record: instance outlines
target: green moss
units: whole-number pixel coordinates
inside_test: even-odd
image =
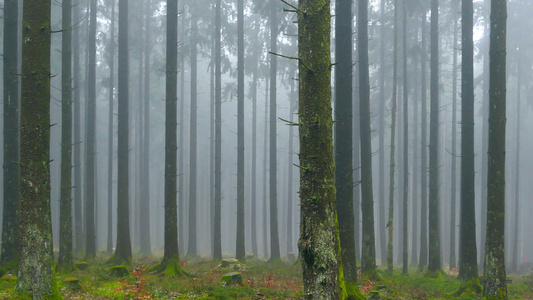
[[[169,276],[175,277],[177,276],[190,275],[182,270],[180,262],[178,258],[173,258],[171,259],[163,259],[163,261],[159,264],[155,265],[147,270],[148,273],[157,274],[163,274]]]
[[[480,284],[480,281],[478,277],[476,277],[464,282],[462,281],[460,286],[458,290],[451,294],[453,296],[458,296],[472,294],[476,295],[481,293],[482,292],[482,288]]]
[[[118,266],[114,266],[109,269],[109,275],[115,277],[123,277],[129,275],[130,271],[129,270],[126,266],[122,265],[116,265]]]
[[[240,272],[232,272],[230,273],[224,274],[221,279],[221,282],[227,285],[243,285],[242,276]]]
[[[88,266],[88,263],[84,261],[80,262],[76,262],[75,264],[75,267],[79,270],[86,270]]]

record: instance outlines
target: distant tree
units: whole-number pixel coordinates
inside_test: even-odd
[[[519,237],[520,229],[519,225],[520,215],[520,166],[520,144],[521,110],[521,105],[522,73],[521,52],[519,45],[517,56],[517,92],[516,97],[517,101],[516,118],[516,124],[515,157],[515,172],[514,195],[514,214],[512,244],[512,256],[510,267],[510,269],[514,272],[518,271],[518,266],[519,256],[518,252],[519,244]]]
[[[85,153],[86,157],[85,170],[86,171],[85,178],[86,195],[85,200],[85,224],[86,234],[85,253],[86,257],[94,257],[96,253],[95,209],[95,167],[96,145],[96,47],[97,5],[96,0],[90,0],[90,13],[88,53],[88,81],[87,110],[85,145]]]
[[[372,179],[372,162],[370,108],[370,93],[368,51],[368,0],[362,0],[358,2],[358,16],[357,23],[358,31],[359,81],[360,111],[361,167],[362,219],[362,233],[363,237],[361,263],[362,271],[372,278],[376,276],[375,247],[374,210]]]
[[[471,284],[470,288],[474,288],[479,292],[480,288],[478,276],[476,234],[475,211],[475,169],[474,164],[475,160],[474,145],[474,64],[473,60],[474,56],[474,43],[473,32],[474,28],[473,17],[473,0],[462,0],[462,36],[461,41],[462,55],[461,96],[462,100],[461,111],[461,184],[460,236],[459,259],[459,278],[465,283]]]
[[[257,139],[257,100],[258,78],[258,72],[254,72],[252,76],[253,77],[252,82],[251,88],[252,100],[252,147],[251,176],[252,180],[251,187],[251,213],[250,217],[251,225],[252,252],[257,258],[258,254],[258,250],[257,209]]]
[[[60,185],[61,189],[60,194],[60,238],[59,256],[57,268],[62,271],[70,271],[74,270],[74,266],[72,248],[73,248],[72,239],[72,157],[72,29],[72,4],[71,0],[63,0],[62,5],[62,71],[61,86],[62,95],[61,102],[62,106],[61,110],[62,112],[61,123],[62,127],[61,132],[61,181]]]
[[[113,125],[114,121],[114,91],[115,83],[114,84],[115,61],[115,0],[111,0],[111,10],[110,35],[108,47],[109,67],[109,93],[108,95],[109,99],[108,122],[108,177],[108,217],[107,240],[107,253],[111,254],[113,250],[113,231],[112,227],[113,217],[112,207],[113,199],[113,178],[114,134],[114,129]]]
[[[270,187],[269,191],[270,199],[270,261],[272,261],[280,258],[280,252],[277,210],[277,68],[277,55],[270,55],[270,124],[269,135],[270,133],[269,164],[269,183]],[[277,41],[279,33],[278,14],[278,0],[270,0],[270,52],[277,53]]]
[[[109,262],[119,264],[130,261],[132,257],[131,243],[129,221],[129,162],[129,120],[128,122],[129,111],[128,107],[129,103],[128,81],[129,76],[128,33],[128,0],[119,0],[119,20],[118,43],[118,74],[120,74],[118,82],[118,149],[117,153],[118,157],[117,192],[117,235],[116,250]]]
[[[438,64],[439,60],[439,51],[438,22],[439,0],[431,0],[431,37],[430,84],[430,96],[431,100],[430,111],[430,141],[429,152],[430,156],[429,175],[429,238],[428,251],[429,249],[428,271],[432,274],[441,271],[440,223],[439,194],[439,125],[439,68]]]
[[[390,153],[389,194],[389,201],[388,220],[387,224],[388,230],[387,257],[387,270],[392,273],[393,269],[393,259],[394,215],[394,195],[395,163],[395,146],[396,124],[397,98],[397,90],[398,66],[397,68],[398,60],[398,1],[395,0],[394,5],[394,33],[393,76],[393,83],[391,105],[391,148]]]
[[[50,157],[49,153],[50,141],[50,80],[51,18],[51,1],[23,1],[22,60],[20,139],[20,196],[19,225],[20,234],[19,259],[19,264],[15,297],[22,298],[43,299],[60,299],[54,276],[54,260],[53,256],[50,199]]]
[[[82,202],[82,192],[81,153],[81,109],[80,66],[80,26],[74,26],[73,29],[72,43],[73,61],[73,143],[73,158],[74,186],[74,236],[75,240],[74,247],[74,251],[75,255],[81,255],[81,251],[83,250],[83,235]],[[73,5],[73,17],[74,23],[80,22],[80,5]]]
[[[489,123],[488,160],[487,197],[487,229],[484,274],[484,294],[485,298],[507,299],[507,290],[505,264],[505,245],[504,241],[505,223],[505,176],[506,110],[506,60],[507,0],[492,0],[491,4],[490,31],[490,90]]]
[[[18,58],[19,50],[18,43],[19,39],[18,32],[19,16],[18,9],[18,1],[14,0],[4,0],[4,29],[3,42],[4,46],[3,59],[4,64],[3,69],[3,99],[4,104],[3,125],[4,136],[3,169],[3,215],[0,266],[6,267],[11,270],[15,270],[17,263],[19,252],[19,235],[18,218],[20,187],[20,167],[18,163],[20,161],[19,110],[19,77]]]
[[[336,207],[339,223],[339,230],[344,276],[348,290],[357,289],[357,271],[355,247],[353,189],[352,142],[352,27],[352,3],[348,0],[336,0],[335,5],[336,20],[335,25],[335,56],[336,62],[335,69],[335,128],[334,132],[335,138],[335,171]]]
[[[165,113],[166,117],[165,128],[165,209],[164,256],[162,262],[158,265],[154,266],[151,270],[157,272],[166,272],[171,275],[179,275],[183,274],[182,268],[179,260],[177,220],[177,156],[177,85],[178,51],[177,47],[178,27],[178,0],[167,0],[167,18],[166,51],[166,96]]]
[[[300,0],[298,10],[299,80],[300,91],[299,97],[300,169],[300,183],[301,217],[299,247],[303,271],[304,292],[307,299],[345,299],[347,296],[344,284],[335,200],[334,164],[332,134],[333,125],[331,108],[330,57],[330,13],[328,0]]]
[[[403,33],[402,37],[403,69],[403,160],[403,196],[402,229],[403,233],[402,238],[402,274],[408,274],[408,211],[409,179],[409,151],[408,153],[409,145],[409,114],[408,116],[409,103],[408,99],[409,93],[408,77],[407,46],[407,37],[408,33],[407,22],[407,1],[403,1],[403,14],[402,21]]]
[[[428,197],[427,188],[428,172],[427,165],[428,161],[427,156],[427,66],[427,23],[426,19],[427,11],[423,10],[421,18],[421,71],[421,141],[420,145],[421,149],[421,164],[420,169],[421,177],[420,182],[421,196],[420,231],[420,245],[419,270],[422,271],[427,266],[428,260]]]
[[[236,240],[236,258],[240,260],[244,260],[246,255],[245,250],[245,229],[244,206],[245,202],[244,195],[244,163],[245,159],[244,146],[244,75],[245,68],[244,63],[244,0],[238,0],[237,4],[238,24],[238,68],[238,91],[237,95],[238,101],[237,117],[238,121],[237,132],[238,139],[237,162],[237,227],[236,231],[237,235]]]

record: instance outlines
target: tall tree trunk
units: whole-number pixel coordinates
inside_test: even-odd
[[[462,100],[461,111],[461,197],[460,221],[461,223],[460,230],[459,265],[459,278],[464,282],[472,282],[476,284],[479,292],[480,288],[478,278],[477,255],[475,214],[475,163],[474,143],[475,139],[474,132],[474,50],[473,30],[474,26],[473,19],[473,0],[462,0],[462,40],[461,95]]]
[[[385,196],[385,133],[385,74],[386,70],[385,59],[385,24],[386,20],[385,13],[385,4],[386,0],[381,0],[380,3],[380,58],[379,81],[379,125],[378,129],[379,133],[379,176],[378,180],[379,200],[379,236],[380,246],[381,264],[384,265],[387,258],[386,222],[385,215],[386,203]]]
[[[294,126],[289,126],[289,137],[288,144],[289,142],[288,150],[289,154],[288,163],[287,204],[287,254],[293,253],[293,223],[294,225],[293,216],[293,200],[294,196],[293,191],[293,165],[294,139],[294,135],[293,130]],[[294,88],[294,80],[292,80],[290,86],[289,113],[289,123],[294,121],[293,113],[295,109],[294,96],[296,94]]]
[[[181,99],[179,110],[179,134],[178,132],[180,149],[178,153],[178,159],[177,166],[181,173],[175,175],[179,177],[177,181],[178,215],[178,244],[180,251],[184,251],[185,243],[185,192],[184,177],[185,171],[184,162],[185,136],[184,138],[185,118],[184,119],[185,107],[184,95],[185,87],[185,54],[178,52],[178,67],[182,70],[180,78],[180,95],[178,99]],[[181,19],[181,24],[180,33],[183,37],[185,34],[185,14],[182,14]]]
[[[347,296],[344,283],[335,201],[334,162],[332,136],[332,126],[330,68],[330,13],[328,0],[300,0],[299,10],[305,12],[298,15],[299,72],[300,76],[299,115],[300,150],[300,179],[301,215],[299,247],[303,270],[304,293],[307,299],[345,299]]]
[[[341,252],[345,280],[348,290],[357,289],[357,271],[355,247],[353,193],[352,138],[352,37],[352,14],[352,2],[347,0],[336,0],[335,5],[336,20],[335,25],[335,57],[336,61],[335,74],[335,128],[334,132],[335,138],[335,167],[336,209],[338,217]]]
[[[96,0],[90,0],[90,7],[89,43],[88,52],[88,87],[86,131],[85,149],[86,159],[86,170],[85,184],[86,188],[85,209],[86,237],[85,252],[86,257],[94,257],[96,253],[95,209],[95,167],[96,145],[96,41],[97,5]]]
[[[426,68],[427,62],[427,20],[426,22],[427,11],[424,10],[422,14],[421,23],[422,46],[421,63],[421,146],[421,164],[420,171],[421,175],[420,184],[421,192],[420,196],[421,202],[421,211],[420,216],[421,220],[420,227],[420,245],[419,270],[422,271],[427,266],[428,260],[428,197],[427,188],[428,172],[427,165],[428,161],[427,156],[427,66]]]
[[[521,115],[521,97],[522,75],[520,48],[518,47],[519,51],[518,55],[517,86],[517,101],[516,122],[515,161],[515,174],[514,197],[514,218],[512,244],[512,257],[510,269],[515,273],[518,269],[518,262],[519,258],[518,255],[519,235],[520,227],[519,229],[520,211],[520,163],[520,137]]]
[[[107,169],[108,175],[108,195],[107,193],[108,201],[108,216],[107,239],[107,253],[111,254],[113,250],[113,231],[112,226],[113,218],[113,214],[112,210],[113,206],[113,168],[114,146],[114,91],[115,83],[114,85],[115,43],[115,0],[111,0],[111,22],[109,50],[109,69],[110,73],[109,82],[109,100],[108,123],[108,171]]]
[[[16,289],[16,293],[21,297],[37,299],[48,298],[57,300],[60,296],[54,279],[50,198],[50,157],[49,153],[50,139],[50,61],[51,29],[51,1],[23,1],[22,61],[20,139],[20,165],[20,196],[19,225],[20,234],[19,257],[19,265]]]
[[[403,180],[403,206],[402,229],[403,233],[402,240],[402,259],[403,257],[402,271],[403,275],[408,273],[408,209],[409,179],[409,164],[408,160],[409,156],[408,149],[409,144],[408,109],[408,75],[407,68],[408,64],[407,59],[407,36],[408,32],[407,23],[407,6],[406,1],[404,1],[403,8],[403,35],[402,39],[403,57],[403,105]]]
[[[359,82],[360,104],[360,123],[361,155],[361,173],[362,211],[362,255],[361,259],[362,271],[368,274],[372,278],[376,276],[375,248],[374,213],[373,205],[372,168],[371,133],[370,110],[370,94],[368,52],[368,0],[359,1],[358,11],[359,17],[357,21],[358,31],[359,49],[358,53],[359,59]]]
[[[262,216],[263,224],[263,239],[264,257],[268,259],[268,230],[267,223],[268,225],[267,214],[267,193],[268,195],[267,183],[268,163],[268,112],[269,108],[268,104],[269,96],[269,88],[268,90],[269,82],[268,77],[265,81],[265,91],[266,89],[265,98],[265,116],[264,135],[264,139],[263,143],[264,147],[263,156],[263,168],[264,172],[263,179],[263,212]]]
[[[269,152],[270,158],[269,162],[270,166],[269,174],[270,196],[270,244],[271,248],[270,257],[270,261],[272,261],[280,258],[280,253],[277,210],[277,55],[270,55],[270,129],[270,145]],[[277,39],[279,35],[277,9],[278,0],[270,0],[270,48],[272,53],[277,53]]]
[[[190,97],[191,101],[190,106],[190,142],[189,161],[190,165],[189,172],[190,176],[189,181],[189,229],[188,248],[187,257],[195,257],[198,255],[197,250],[197,189],[197,37],[198,33],[197,10],[196,4],[191,5],[191,30],[190,34],[191,42],[190,62],[191,66]]]
[[[352,117],[352,130],[353,134],[352,143],[353,179],[354,225],[354,234],[356,259],[361,257],[361,244],[362,240],[361,233],[361,186],[360,182],[361,178],[361,168],[360,125],[359,119],[360,112],[359,101],[360,97],[359,92],[359,75],[358,64],[355,64],[355,69],[352,69],[353,86],[352,93],[353,104],[352,105],[353,111],[351,116],[357,116],[357,120]],[[358,12],[358,6],[354,1],[353,12],[353,22],[356,23]],[[352,61],[354,56],[358,58],[358,47],[353,47],[355,48],[352,52]],[[358,42],[357,35],[353,35],[353,42],[355,46]]]
[[[430,96],[431,100],[430,111],[430,146],[429,152],[430,156],[429,175],[429,238],[428,251],[429,255],[428,264],[428,271],[433,273],[440,272],[441,266],[440,229],[440,214],[439,207],[440,203],[439,186],[439,95],[439,68],[438,64],[439,60],[439,51],[438,20],[439,0],[431,0],[431,43],[430,78]]]
[[[244,0],[238,0],[238,96],[238,109],[237,117],[238,121],[237,136],[238,140],[237,151],[237,215],[236,258],[240,260],[244,260],[246,255],[245,250],[245,233],[244,206],[245,202],[244,195],[244,163],[245,159],[244,148]]]
[[[74,251],[75,255],[81,255],[81,251],[83,250],[83,235],[82,198],[82,187],[81,160],[81,108],[81,99],[80,95],[81,91],[80,82],[80,48],[79,27],[73,27],[73,87],[74,125],[73,123],[74,130],[73,134],[74,142],[73,146],[74,158],[74,184],[75,188],[74,193],[74,214],[75,244]],[[73,14],[74,22],[80,22],[80,4],[73,6]]]
[[[388,220],[387,224],[388,230],[387,257],[387,269],[389,272],[393,272],[393,256],[394,212],[394,190],[395,166],[395,145],[396,123],[397,97],[397,81],[398,73],[397,69],[398,53],[398,1],[395,0],[394,5],[394,31],[393,78],[393,83],[391,105],[391,141],[390,139],[391,147],[390,154],[389,193],[389,201]]]
[[[222,196],[221,185],[221,176],[222,172],[221,167],[221,125],[222,121],[221,108],[222,95],[221,76],[221,12],[221,0],[217,0],[216,5],[215,28],[216,28],[215,37],[215,192],[214,239],[214,247],[213,258],[219,261],[222,257],[221,234],[221,200]]]
[[[116,264],[120,264],[131,260],[132,256],[129,221],[129,120],[129,94],[128,90],[129,86],[129,72],[128,68],[129,64],[128,49],[128,0],[119,0],[118,63],[118,74],[120,74],[118,82],[118,147],[117,155],[118,157],[117,192],[117,235],[116,250],[110,261]]]
[[[413,102],[413,131],[412,129],[413,136],[412,140],[413,150],[412,179],[411,184],[412,188],[411,192],[412,198],[412,206],[411,221],[412,225],[411,238],[411,265],[416,266],[418,262],[418,257],[417,253],[418,249],[418,225],[419,219],[418,206],[420,197],[419,196],[419,156],[418,152],[419,150],[418,146],[419,130],[419,108],[418,104],[419,98],[419,91],[417,85],[413,83],[413,92],[414,94],[412,104]],[[414,72],[411,74],[416,74],[418,71],[418,59],[414,59]],[[418,36],[418,28],[416,33]],[[416,58],[413,55],[412,58]]]
[[[0,265],[7,265],[10,270],[15,270],[19,254],[19,227],[18,212],[20,205],[19,201],[20,191],[20,167],[18,163],[20,160],[20,138],[19,133],[20,129],[19,122],[20,115],[19,108],[19,79],[18,57],[19,51],[18,44],[19,40],[18,31],[19,16],[18,7],[18,1],[14,0],[4,0],[4,31],[3,42],[4,46],[3,59],[4,64],[3,69],[3,89],[4,112],[3,119],[4,141],[3,174],[3,207],[2,240]]]
[[[142,180],[140,200],[140,251],[142,254],[151,255],[150,225],[150,165],[149,163],[150,127],[149,123],[150,119],[150,86],[151,42],[151,27],[152,13],[151,0],[147,0],[146,4],[145,39],[144,48],[144,97],[143,120],[143,128],[139,128],[143,133],[142,153],[141,162],[141,172]]]
[[[452,86],[452,126],[451,131],[452,131],[451,170],[451,188],[450,227],[450,239],[449,268],[452,269],[456,267],[456,226],[457,228],[456,219],[456,200],[457,190],[456,186],[457,178],[457,169],[456,171],[457,164],[456,160],[457,146],[457,131],[456,127],[457,121],[457,78],[458,46],[458,27],[457,12],[453,9],[454,16],[453,21],[453,49]],[[453,2],[454,6],[460,4]]]
[[[214,34],[211,41],[211,55],[210,78],[210,156],[210,222],[210,227],[211,231],[210,234],[211,248],[214,254],[214,213],[215,191],[214,185],[215,179],[214,171],[215,167],[215,117],[214,119],[215,111],[215,47],[215,39]]]
[[[178,0],[167,0],[167,18],[166,51],[165,114],[166,121],[165,124],[165,182],[164,186],[165,192],[165,205],[164,256],[161,264],[152,268],[160,272],[165,271],[171,275],[178,275],[183,274],[179,259],[178,239],[177,200],[177,111],[177,83],[178,61]]]
[[[74,266],[72,248],[72,197],[71,192],[72,182],[72,33],[71,29],[72,25],[72,5],[71,0],[64,0],[62,3],[62,71],[61,86],[62,96],[61,100],[62,106],[61,110],[62,114],[61,122],[62,126],[61,135],[61,181],[60,185],[61,189],[60,196],[60,244],[58,264],[57,268],[62,271],[74,271]]]
[[[257,71],[253,72],[252,91],[252,103],[253,107],[252,118],[252,159],[251,176],[252,180],[251,187],[251,216],[250,214],[251,226],[252,252],[258,258],[258,243],[257,216],[258,218],[257,209],[257,142],[257,96],[258,78]]]
[[[506,102],[506,40],[507,0],[493,0],[491,5],[490,50],[490,94],[489,117],[488,169],[487,188],[487,225],[486,248],[484,272],[484,296],[499,299],[507,299],[507,292],[504,249],[505,249],[504,235],[505,229],[505,184]]]

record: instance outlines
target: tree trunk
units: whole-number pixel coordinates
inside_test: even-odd
[[[245,202],[244,195],[244,163],[245,159],[244,146],[244,68],[244,0],[239,0],[238,3],[238,96],[238,116],[237,137],[238,135],[237,156],[237,215],[236,258],[240,260],[244,260],[246,255],[245,250],[245,233],[244,206]]]
[[[335,200],[334,164],[332,134],[333,125],[331,108],[330,57],[330,3],[326,0],[300,0],[298,9],[305,12],[298,15],[299,72],[300,76],[299,115],[300,150],[300,179],[301,215],[299,247],[303,271],[304,293],[307,299],[345,299],[347,296],[344,284]]]
[[[512,241],[513,245],[512,250],[512,257],[510,269],[515,273],[518,269],[518,262],[519,258],[518,255],[519,235],[520,227],[519,229],[520,211],[520,138],[521,114],[521,93],[522,79],[521,54],[518,52],[518,56],[517,85],[517,95],[516,130],[515,153],[515,175],[514,198],[514,225]]]
[[[268,161],[268,115],[269,105],[268,107],[269,93],[269,88],[268,90],[269,82],[268,77],[265,81],[265,91],[266,89],[265,98],[265,117],[264,134],[264,138],[263,145],[264,143],[263,162],[263,168],[264,172],[263,179],[263,212],[262,216],[263,224],[263,239],[264,257],[268,259],[268,231],[267,208],[267,196],[268,192],[267,185]]]
[[[374,210],[372,179],[372,164],[370,108],[370,94],[368,52],[368,0],[359,1],[358,11],[359,17],[357,21],[358,31],[359,49],[358,53],[359,59],[359,82],[360,104],[360,123],[361,155],[361,174],[362,212],[362,252],[361,263],[362,271],[368,274],[370,278],[374,277],[376,271],[375,252]]]
[[[143,128],[139,128],[143,133],[142,153],[141,162],[141,174],[143,181],[141,186],[140,205],[140,253],[147,255],[151,255],[150,224],[150,157],[149,153],[150,137],[150,92],[151,36],[151,27],[152,13],[151,2],[150,0],[146,2],[146,12],[144,58],[144,97],[143,120]]]
[[[474,132],[474,50],[473,30],[474,26],[473,19],[473,0],[462,0],[462,39],[461,96],[462,100],[461,111],[461,199],[460,221],[461,223],[460,230],[459,265],[459,278],[464,282],[471,282],[476,284],[479,292],[480,288],[478,278],[477,255],[475,214],[475,160],[474,143],[475,139]]]
[[[402,270],[403,275],[408,273],[408,215],[409,173],[408,148],[409,144],[408,109],[408,75],[407,68],[408,64],[407,59],[407,36],[408,32],[407,25],[407,5],[404,0],[403,11],[403,35],[402,39],[403,57],[403,102],[403,169],[403,204],[402,229],[403,233],[402,238],[402,257],[403,259]]]
[[[507,0],[493,0],[491,4],[490,53],[490,87],[488,161],[487,196],[487,225],[486,248],[484,272],[484,296],[499,299],[507,299],[507,292],[505,262],[505,244],[504,240],[505,224],[505,189],[506,113],[506,42]]]
[[[393,271],[393,251],[394,217],[394,190],[395,166],[395,145],[396,123],[397,97],[397,79],[398,43],[398,1],[395,0],[394,5],[394,50],[393,59],[393,83],[391,105],[391,139],[390,162],[389,185],[389,200],[388,221],[387,225],[388,229],[387,258],[387,270],[392,273]]]
[[[439,0],[432,0],[431,5],[431,51],[430,72],[431,76],[430,85],[430,96],[431,100],[430,111],[430,146],[429,152],[430,156],[429,175],[429,243],[428,251],[429,249],[428,269],[431,273],[440,272],[441,268],[440,226],[440,214],[439,207],[440,203],[439,184],[439,93],[439,69],[438,64],[439,60],[438,56],[439,52],[438,20]]]
[[[219,261],[222,257],[221,234],[221,200],[222,196],[221,185],[221,177],[222,173],[221,166],[221,122],[222,124],[221,115],[222,88],[221,83],[221,14],[221,0],[217,0],[216,5],[215,28],[216,28],[215,39],[215,192],[214,239],[214,247],[213,258]]]
[[[112,210],[113,206],[113,173],[114,141],[114,91],[115,83],[114,85],[115,43],[115,0],[111,0],[111,5],[112,9],[111,16],[110,33],[109,54],[109,69],[110,73],[109,82],[109,96],[108,131],[109,140],[108,141],[108,195],[107,193],[108,201],[108,216],[107,239],[107,253],[111,254],[113,250],[113,231],[112,226],[113,218],[113,214]]]
[[[418,206],[420,197],[419,196],[419,178],[420,174],[419,169],[419,150],[418,146],[419,130],[419,108],[418,104],[419,98],[419,92],[417,84],[413,84],[413,92],[414,94],[412,104],[413,102],[413,131],[412,129],[413,136],[412,140],[413,150],[412,179],[411,184],[412,188],[411,192],[412,198],[412,206],[411,221],[412,225],[411,238],[411,265],[416,266],[418,262],[417,252],[419,247],[418,244],[418,225],[419,219]],[[418,60],[416,56],[412,56],[414,63],[414,70],[413,75],[419,71],[418,66]],[[418,36],[418,28],[416,33]]]
[[[74,161],[73,165],[74,171],[74,184],[75,188],[74,193],[74,231],[75,243],[74,251],[75,255],[80,255],[83,248],[83,235],[82,202],[82,191],[81,158],[81,119],[80,74],[80,48],[79,27],[73,27],[73,86],[78,88],[73,88],[73,98],[74,114],[73,125],[74,129],[73,136],[74,145],[73,143]],[[80,22],[80,5],[73,6],[73,16],[74,22]]]
[[[178,51],[178,61],[179,59],[177,70],[181,67],[180,78],[180,89],[179,87],[180,94],[178,99],[181,99],[179,110],[179,134],[178,132],[180,149],[178,153],[177,169],[179,169],[181,173],[175,175],[178,176],[177,182],[178,214],[178,244],[180,251],[184,251],[185,243],[185,189],[184,180],[185,168],[184,159],[185,139],[184,135],[185,121],[184,115],[185,111],[184,90],[185,92],[185,54]],[[181,19],[182,19],[181,23],[180,34],[184,36],[185,34],[185,14],[182,14]]]
[[[334,132],[335,138],[335,167],[336,209],[338,217],[341,252],[345,280],[348,290],[357,289],[357,271],[355,247],[353,193],[352,138],[352,37],[352,18],[352,5],[350,0],[336,0],[335,9],[336,16],[335,29],[335,57],[336,61],[335,74],[335,128]]]
[[[19,52],[18,45],[19,39],[18,32],[19,16],[18,7],[18,1],[14,0],[4,0],[4,34],[3,41],[4,45],[3,60],[4,64],[3,69],[3,99],[4,103],[3,126],[4,133],[3,182],[3,204],[2,239],[0,265],[7,265],[10,270],[15,270],[19,254],[19,226],[18,213],[20,205],[19,201],[20,191],[20,167],[18,163],[20,160],[20,138],[19,133],[20,129],[19,122],[20,115],[19,108],[19,79],[18,56]]]
[[[251,226],[252,252],[258,258],[258,241],[257,237],[258,233],[257,226],[257,171],[256,166],[257,168],[257,87],[258,83],[257,72],[256,70],[253,74],[252,91],[252,103],[253,107],[252,118],[252,159],[251,176],[252,180],[251,187],[251,216],[250,214]]]
[[[62,105],[62,115],[61,122],[62,126],[61,135],[61,181],[60,185],[61,189],[60,196],[60,240],[58,265],[57,268],[62,271],[74,271],[74,266],[72,248],[72,206],[71,202],[72,198],[71,192],[72,182],[72,33],[71,29],[72,23],[72,5],[71,0],[64,0],[62,3],[62,71],[61,85],[62,97],[61,101]]]
[[[270,255],[270,261],[272,261],[280,258],[280,253],[277,210],[277,55],[270,55],[270,129],[270,145],[269,152],[270,158],[269,162],[270,166],[269,174],[270,198],[270,246],[271,250]],[[270,48],[272,53],[277,53],[277,39],[279,35],[277,9],[277,0],[271,0],[270,3]]]
[[[427,11],[424,10],[422,14],[421,23],[422,46],[421,63],[421,146],[421,165],[420,170],[421,176],[420,183],[421,193],[420,197],[421,201],[421,211],[420,216],[421,220],[420,227],[420,245],[419,270],[422,271],[427,266],[428,260],[428,204],[427,183],[428,177],[427,160],[427,77],[427,72],[426,67],[427,63],[427,40],[426,19]]]
[[[294,166],[293,162],[294,150],[294,135],[293,130],[294,126],[289,126],[289,137],[288,144],[289,142],[288,151],[289,155],[288,162],[287,204],[287,254],[293,253],[293,223],[294,225],[293,216],[293,200],[294,196],[293,191],[293,170]],[[295,109],[294,96],[296,94],[294,88],[294,80],[292,80],[290,86],[289,113],[289,123],[294,121],[293,113]],[[294,71],[293,75],[297,75]]]
[[[456,127],[457,121],[457,72],[458,50],[458,30],[457,25],[458,21],[457,18],[458,14],[455,10],[452,10],[454,15],[453,22],[453,52],[452,81],[453,79],[452,88],[452,125],[451,132],[452,130],[451,170],[451,189],[450,228],[450,239],[449,268],[452,269],[456,267],[456,226],[457,228],[456,219],[456,200],[457,190],[456,186],[457,178],[457,173],[456,169],[457,165],[456,159],[457,155],[457,131]],[[458,5],[458,3],[453,2],[453,5]]]
[[[120,264],[130,261],[132,256],[129,221],[129,121],[129,107],[129,94],[128,90],[129,82],[129,72],[128,68],[129,64],[128,51],[128,0],[119,0],[118,62],[118,74],[120,74],[118,82],[118,149],[117,154],[118,158],[117,191],[117,235],[116,250],[110,261],[116,264]]]
[[[385,74],[386,70],[385,59],[385,24],[386,20],[385,13],[385,4],[386,0],[380,0],[380,17],[381,21],[380,28],[380,58],[379,81],[379,150],[379,176],[378,180],[379,200],[379,234],[380,246],[381,264],[384,265],[387,259],[386,221],[385,216],[386,205],[385,194],[385,124],[385,106],[386,102],[385,97]]]
[[[191,42],[190,62],[191,66],[190,97],[190,142],[189,161],[190,165],[189,172],[190,177],[189,180],[189,228],[188,249],[187,256],[193,258],[197,256],[197,208],[197,157],[197,37],[198,33],[197,8],[194,3],[191,7],[191,30],[190,34]]]
[[[20,196],[19,225],[20,234],[19,257],[19,265],[16,289],[17,296],[38,299],[46,298],[53,299],[60,299],[56,284],[53,265],[54,261],[53,255],[50,201],[50,157],[49,153],[50,139],[50,56],[51,34],[51,1],[23,1],[23,12],[22,61],[20,139],[20,165]]]

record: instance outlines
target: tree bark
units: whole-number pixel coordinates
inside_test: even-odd
[[[108,216],[107,239],[107,253],[111,254],[113,250],[113,228],[112,230],[113,215],[112,211],[113,205],[113,173],[114,141],[114,89],[115,85],[114,81],[115,65],[115,10],[115,0],[111,0],[111,8],[110,39],[108,55],[109,53],[109,69],[110,73],[109,82],[109,100],[108,123],[108,134],[109,138],[108,143],[108,195],[107,193],[108,201]]]
[[[452,81],[453,79],[452,88],[452,125],[451,132],[452,130],[451,170],[451,194],[450,201],[451,199],[450,216],[450,239],[449,268],[452,269],[456,267],[456,222],[456,200],[457,190],[456,186],[457,178],[457,164],[456,160],[457,146],[457,90],[457,72],[458,50],[457,13],[454,8],[453,13],[454,13],[453,24],[453,42],[454,48],[453,52]],[[455,2],[451,5],[458,5]]]
[[[214,237],[214,247],[213,258],[219,261],[222,257],[221,234],[221,200],[222,196],[221,185],[221,177],[222,173],[221,166],[221,125],[222,121],[221,110],[222,93],[221,78],[221,9],[221,0],[217,0],[216,5],[215,28],[216,28],[215,39],[215,194]]]
[[[245,160],[244,145],[244,63],[244,0],[239,0],[238,3],[238,96],[238,109],[237,117],[238,121],[237,136],[238,140],[237,147],[237,208],[236,251],[236,258],[240,260],[244,260],[246,255],[245,250],[245,233],[244,206],[245,202],[244,195],[245,190],[244,183],[244,164]]]
[[[407,59],[407,36],[408,32],[407,25],[407,4],[404,0],[403,11],[403,35],[402,39],[403,57],[403,105],[403,166],[403,208],[402,229],[403,233],[402,238],[402,274],[408,274],[408,212],[409,178],[409,160],[408,162],[409,154],[408,150],[409,142],[409,131],[408,122],[409,118],[408,113],[408,75],[407,68],[408,64]]]

